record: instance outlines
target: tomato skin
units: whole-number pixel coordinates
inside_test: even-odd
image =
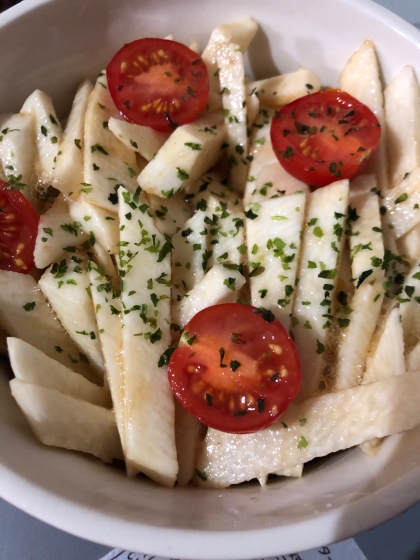
[[[208,102],[209,90],[208,75],[206,65],[199,55],[181,43],[164,39],[144,38],[126,44],[116,53],[107,66],[107,76],[109,91],[118,110],[127,121],[149,127],[159,131],[170,131],[180,125],[194,121],[204,110]]]
[[[34,251],[38,228],[39,219],[35,211],[31,205],[21,192],[12,189],[11,185],[0,180],[0,269],[5,270],[23,273],[29,273],[34,265]]]
[[[321,187],[341,179],[353,179],[364,171],[377,148],[381,134],[381,129],[377,118],[369,108],[350,95],[338,89],[328,89],[298,99],[279,110],[273,118],[271,126],[271,139],[273,148],[280,163],[289,174],[312,186]]]
[[[268,427],[284,412],[299,391],[301,379],[301,370],[296,347],[284,327],[269,313],[261,313],[260,309],[235,303],[209,307],[196,314],[186,327],[182,339],[190,342],[179,345],[172,355],[168,367],[168,375],[172,391],[183,407],[206,425],[219,430],[232,433],[251,433]]]

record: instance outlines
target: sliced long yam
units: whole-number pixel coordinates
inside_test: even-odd
[[[35,90],[26,100],[21,109],[21,113],[32,115],[35,134],[35,140],[36,150],[34,166],[38,181],[45,187],[52,183],[55,164],[63,134],[61,125],[55,112],[52,102],[51,97],[39,90]]]
[[[19,113],[8,117],[1,122],[0,165],[4,173],[4,180],[6,180],[12,185],[19,185],[19,190],[31,203],[36,205],[36,196],[34,190],[36,184],[37,178],[35,174],[35,163],[36,147],[34,117],[30,114],[25,114]]]
[[[99,377],[103,378],[105,369],[103,357],[90,289],[90,280],[86,268],[86,262],[82,261],[83,255],[74,255],[53,265],[45,271],[39,282],[39,286],[66,330],[75,343],[82,351],[88,361],[97,372]]]
[[[401,293],[397,298],[400,304],[400,311],[401,319],[404,335],[404,343],[409,351],[419,342],[420,336],[420,264],[418,264],[411,269],[406,278]]]
[[[175,482],[178,469],[175,441],[174,414],[174,402],[166,371],[159,360],[170,344],[170,274],[171,270],[170,255],[171,244],[157,229],[149,212],[143,193],[133,195],[120,187],[119,194],[121,233],[119,266],[123,280],[122,296],[123,318],[123,344],[124,380],[126,404],[125,415],[125,456],[130,475],[141,471],[165,486],[172,486]]]
[[[110,408],[112,404],[109,391],[90,382],[81,375],[73,371],[49,357],[39,350],[18,338],[8,337],[7,341],[8,353],[12,369],[16,378],[38,386],[49,388],[78,399],[90,402],[99,406]]]
[[[296,284],[296,275],[297,271],[305,211],[306,195],[301,193],[252,204],[247,214],[247,236],[248,258],[250,273],[251,303],[257,307],[263,307],[272,311],[285,328],[289,330],[292,309]]]
[[[387,210],[387,221],[396,239],[399,239],[412,229],[420,224],[420,167],[413,168],[411,172],[406,174],[402,180],[391,190],[387,194],[384,201],[384,204]]]
[[[68,256],[69,250],[74,252],[75,248],[83,243],[89,238],[89,234],[82,230],[82,223],[77,221],[70,215],[68,205],[61,194],[55,200],[52,206],[40,217],[37,236],[34,253],[35,264],[39,269],[43,269],[64,256]]]
[[[406,366],[406,371],[409,372],[417,371],[420,367],[420,343],[419,343],[409,352],[407,353],[405,362]]]
[[[376,56],[374,44],[371,40],[365,40],[361,47],[352,56],[345,66],[340,75],[340,88],[344,91],[350,94],[358,100],[368,106],[376,116],[382,128],[382,137],[378,148],[368,168],[367,172],[375,173],[377,180],[379,190],[384,193],[388,189],[389,185],[387,170],[386,136],[385,121],[384,101],[378,61]]]
[[[207,249],[207,237],[205,220],[206,216],[207,204],[205,209],[197,211],[184,225],[183,229],[176,233],[172,238],[172,282],[173,286],[172,293],[172,297],[173,301],[181,301],[185,294],[195,286],[203,277],[208,268],[209,253]]]
[[[89,80],[85,80],[78,87],[66,125],[57,155],[53,177],[54,187],[66,196],[75,199],[78,195],[84,183],[83,162],[84,129],[85,119],[89,96],[93,89],[93,85]]]
[[[148,194],[148,201],[150,205],[150,209],[154,216],[155,220],[156,226],[162,234],[166,234],[171,236],[182,228],[187,220],[192,217],[193,211],[190,205],[185,200],[185,193],[179,192],[168,199],[162,199],[162,198],[152,194]]]
[[[219,170],[214,169],[205,173],[185,189],[185,197],[188,202],[195,210],[198,209],[200,201],[210,194],[212,194],[222,199],[232,195],[236,198],[232,199],[238,201],[236,204],[240,203],[240,198],[238,194],[233,192],[226,184],[227,180],[224,173]]]
[[[247,96],[244,82],[245,76],[243,55],[239,46],[234,43],[221,43],[217,50],[217,62],[219,69],[219,77],[222,100],[223,112],[225,116],[227,151],[229,170],[229,186],[241,195],[244,191],[249,166],[248,149],[247,111],[246,104]]]
[[[28,421],[32,430],[37,438],[46,445],[84,452],[93,455],[110,464],[114,458],[118,459],[122,458],[121,446],[113,412],[104,408],[45,387],[41,387],[15,378],[10,383],[12,394]]]
[[[209,105],[208,112],[220,111],[222,107],[220,92],[221,91],[219,77],[217,55],[221,43],[234,43],[239,46],[242,52],[245,53],[258,28],[257,22],[252,17],[247,17],[237,21],[216,27],[212,32],[208,43],[202,54],[202,58],[206,65],[209,78]]]
[[[254,124],[254,130],[251,142],[250,153],[252,160],[249,167],[249,172],[244,195],[244,204],[256,203],[273,197],[277,197],[292,194],[298,190],[309,194],[309,189],[306,183],[300,181],[288,174],[279,162],[272,148],[270,133],[271,120],[275,110],[266,107],[262,107],[259,112],[259,116]]]
[[[148,127],[135,124],[113,117],[111,117],[108,124],[109,130],[129,149],[138,153],[149,162],[153,158],[169,137],[171,133],[160,132]]]
[[[246,90],[248,95],[252,93],[258,97],[262,105],[275,108],[288,104],[299,98],[319,91],[321,87],[321,82],[317,75],[305,68],[300,68],[297,71],[257,81],[249,82],[246,86]]]
[[[179,190],[188,186],[216,163],[220,156],[220,149],[226,137],[226,128],[220,115],[216,114],[205,117],[201,117],[192,123],[181,126],[176,129],[158,152],[155,158],[147,164],[138,177],[138,183],[142,189],[149,193],[168,198]]]
[[[378,197],[375,193],[376,187],[376,181],[374,175],[359,177],[351,185],[349,220],[349,241],[350,247],[352,276],[355,283],[355,292],[350,302],[342,301],[343,314],[338,320],[338,324],[341,329],[341,342],[339,347],[336,380],[336,389],[342,389],[356,386],[361,379],[366,365],[366,360],[371,340],[378,321],[385,292],[383,285],[385,277],[383,268],[384,252]]]
[[[40,289],[32,276],[6,271],[0,271],[0,326],[11,336],[19,338],[37,348],[50,357],[91,380],[98,380],[98,376],[65,331],[51,308],[46,302]]]
[[[205,427],[176,401],[175,404],[175,429],[177,456],[179,467],[177,478],[178,485],[183,486],[187,485],[194,477],[195,473],[195,467],[200,439],[204,438]]]
[[[385,322],[385,324],[379,336],[375,349],[369,354],[366,365],[366,370],[363,376],[363,382],[364,384],[382,380],[389,377],[402,375],[405,373],[404,348],[403,332],[399,308],[395,307],[389,314]]]
[[[196,285],[187,293],[185,298],[179,302],[174,304],[172,311],[172,321],[182,328],[200,311],[205,308],[216,304],[235,302],[238,297],[238,293],[245,283],[245,279],[237,270],[230,270],[219,264],[215,264]]]
[[[384,92],[387,142],[390,180],[391,186],[395,186],[399,184],[407,173],[420,166],[420,88],[412,66],[405,66],[401,72],[389,83]]]
[[[119,222],[118,215],[115,211],[116,207],[111,211],[100,207],[90,203],[85,195],[80,195],[76,201],[69,203],[69,212],[72,218],[79,223],[84,232],[89,235],[92,232],[95,238],[103,248],[111,254],[118,254],[119,230]]]
[[[309,399],[299,405],[292,405],[277,423],[265,430],[253,434],[235,435],[223,433],[209,428],[198,459],[197,468],[207,480],[204,484],[211,487],[225,487],[291,467],[362,443],[373,438],[379,438],[413,428],[420,423],[420,408],[417,403],[420,396],[420,375],[418,371],[361,386],[323,395]]]
[[[209,265],[212,266],[218,263],[222,264],[232,270],[239,270],[244,258],[246,252],[245,243],[245,230],[244,215],[242,203],[234,193],[229,192],[225,187],[225,191],[221,190],[220,194],[212,190],[208,194],[210,195],[204,199],[207,201],[207,216],[205,220],[206,226],[208,230],[208,237]]]
[[[83,146],[84,178],[85,185],[81,186],[79,192],[85,194],[87,201],[111,212],[116,212],[116,205],[118,200],[116,191],[119,185],[123,185],[128,190],[134,193],[137,187],[136,178],[139,172],[136,160],[136,154],[122,143],[108,128],[108,122],[111,117],[120,116],[109,94],[105,73],[100,72],[94,88],[89,98],[85,121],[85,132]]]
[[[90,268],[89,275],[91,286],[91,291],[99,333],[99,338],[101,345],[105,363],[107,382],[110,391],[117,425],[123,449],[125,451],[125,393],[123,369],[122,338],[122,311],[121,298],[114,292],[111,278],[104,276],[103,272],[92,263]]]
[[[297,276],[299,280],[297,285],[292,317],[292,331],[301,361],[302,371],[302,381],[300,397],[305,398],[308,394],[317,391],[325,363],[324,355],[330,336],[332,324],[332,304],[335,295],[339,262],[344,239],[344,220],[348,202],[349,185],[347,180],[337,182],[316,191],[309,195],[307,205],[306,228],[303,235],[301,261]]]
[[[404,259],[408,259],[409,264],[413,265],[417,263],[420,259],[420,223],[398,240],[397,247],[399,254],[403,256]]]

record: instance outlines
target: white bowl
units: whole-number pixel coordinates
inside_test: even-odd
[[[196,558],[251,558],[289,553],[339,540],[371,527],[404,510],[420,499],[420,429],[388,439],[377,459],[368,458],[358,449],[336,455],[311,467],[301,480],[277,480],[264,488],[251,484],[221,491],[190,488],[163,489],[142,478],[130,480],[123,473],[79,454],[41,446],[35,441],[9,392],[7,368],[4,364],[0,377],[0,495],[9,502],[44,521],[79,536],[113,546],[171,557]],[[51,95],[60,115],[65,115],[78,82],[87,76],[94,77],[123,43],[144,36],[165,36],[171,32],[175,39],[188,43],[196,39],[203,48],[210,30],[217,24],[251,14],[261,23],[261,30],[250,50],[250,66],[256,77],[268,76],[278,70],[291,71],[301,64],[317,72],[325,85],[337,85],[339,70],[367,36],[376,43],[385,80],[389,80],[406,64],[412,64],[420,77],[420,32],[369,0],[209,0],[28,0],[0,16],[0,112],[17,111],[28,94],[38,87]]]

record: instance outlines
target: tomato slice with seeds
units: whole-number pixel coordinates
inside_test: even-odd
[[[159,131],[170,131],[180,125],[194,121],[204,110],[208,101],[209,89],[207,68],[201,57],[186,46],[174,41],[155,38],[144,38],[124,45],[114,56],[107,66],[107,76],[109,91],[116,106],[124,118],[129,122],[147,126]]]
[[[172,390],[184,408],[205,424],[219,430],[232,433],[250,433],[268,427],[282,414],[299,391],[301,379],[301,370],[296,348],[289,334],[271,312],[240,304],[233,303],[217,305],[207,308],[195,315],[185,328],[179,345],[172,355],[168,367],[168,375]]]
[[[4,181],[0,181],[0,269],[5,270],[24,273],[30,272],[34,265],[34,251],[38,228],[39,219],[35,211],[31,205],[21,192],[12,189],[10,185]]]
[[[274,115],[271,126],[271,139],[273,148],[280,163],[289,174],[312,186],[321,187],[341,179],[352,179],[363,172],[378,146],[381,134],[380,125],[376,117],[368,107],[350,95],[338,89],[328,89],[298,99],[282,108]]]

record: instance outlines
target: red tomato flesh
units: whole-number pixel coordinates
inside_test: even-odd
[[[171,357],[168,368],[168,375],[173,392],[184,408],[206,425],[222,431],[234,433],[250,433],[268,427],[282,414],[299,391],[301,379],[300,363],[295,345],[287,332],[271,313],[249,306],[233,303],[217,305],[207,308],[195,315],[185,328],[180,344]]]
[[[204,110],[208,101],[209,91],[207,68],[200,56],[184,45],[174,41],[154,38],[144,38],[124,45],[114,56],[107,66],[107,77],[110,94],[117,108],[125,119],[130,122],[150,127],[159,131],[170,131],[180,125],[194,121]]]
[[[12,189],[10,185],[4,181],[0,181],[0,269],[5,270],[24,273],[30,272],[34,265],[34,251],[38,228],[39,219],[35,211],[31,205],[21,192]]]
[[[370,109],[350,95],[338,89],[329,89],[297,99],[279,110],[272,119],[271,134],[272,145],[279,162],[290,175],[315,187],[321,187],[341,179],[352,179],[363,172],[378,146],[381,134],[380,124]]]

